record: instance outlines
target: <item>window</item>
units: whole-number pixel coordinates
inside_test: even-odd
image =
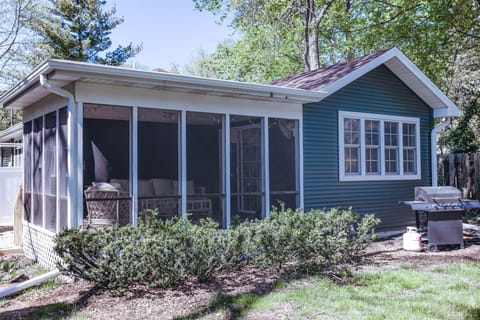
[[[402,117],[352,112],[339,112],[339,153],[340,181],[379,180],[420,179],[419,136],[419,118]]]

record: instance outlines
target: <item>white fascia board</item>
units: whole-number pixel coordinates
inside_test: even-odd
[[[205,78],[175,74],[131,69],[64,60],[47,60],[36,68],[25,78],[0,96],[0,108],[8,107],[15,101],[29,93],[39,81],[40,75],[47,75],[53,78],[48,80],[59,80],[66,83],[75,81],[84,76],[101,81],[116,81],[120,83],[141,84],[150,84],[154,86],[187,89],[236,96],[251,96],[261,100],[292,101],[304,103],[317,102],[323,99],[327,95],[322,91],[313,91],[276,86]]]
[[[0,142],[5,141],[6,141],[17,138],[21,138],[23,134],[23,125],[22,123],[18,123],[0,132]]]
[[[457,116],[461,115],[461,112],[455,104],[417,67],[397,48],[392,48],[380,56],[354,71],[321,89],[329,95],[330,95],[371,71],[380,65],[386,63],[391,59],[396,58],[416,77],[417,77],[429,92],[442,102],[442,107],[429,105],[434,111],[434,117],[453,116]],[[414,91],[415,91],[415,88],[410,88]],[[392,72],[396,73],[393,69]]]
[[[28,75],[22,80],[12,87],[3,93],[0,97],[0,108],[6,108],[5,104],[10,102],[10,101],[15,99],[19,96],[23,95],[25,91],[32,87],[36,82],[39,82],[39,78],[40,74],[47,73],[49,68],[48,60],[38,66]]]
[[[101,79],[116,80],[125,82],[158,85],[162,85],[166,87],[173,87],[196,90],[212,91],[243,95],[252,95],[266,98],[283,99],[287,100],[290,99],[306,102],[315,102],[319,101],[325,97],[324,91],[313,91],[276,86],[250,83],[226,80],[222,80],[159,72],[138,70],[79,62],[66,61],[62,60],[51,60],[48,62],[52,69],[73,72],[72,77],[79,77],[80,74],[88,75],[95,78]]]

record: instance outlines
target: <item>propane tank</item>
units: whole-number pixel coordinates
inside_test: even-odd
[[[421,251],[423,246],[421,234],[417,232],[417,228],[413,227],[407,227],[407,232],[403,234],[403,249],[409,251]]]

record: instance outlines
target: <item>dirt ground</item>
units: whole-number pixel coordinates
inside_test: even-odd
[[[281,274],[273,270],[260,270],[252,269],[238,273],[231,273],[220,277],[213,283],[208,284],[186,283],[175,290],[153,290],[142,287],[132,288],[122,295],[109,291],[104,291],[94,287],[91,283],[80,281],[58,285],[53,288],[48,288],[33,290],[16,297],[0,300],[0,319],[26,319],[39,318],[42,314],[44,319],[67,317],[72,314],[81,319],[170,319],[181,318],[196,319],[207,313],[211,315],[211,319],[224,319],[233,318],[220,311],[211,312],[212,302],[219,301],[225,295],[234,295],[247,292],[251,292],[260,295],[269,293],[273,290],[278,279],[287,279],[295,278],[294,274]],[[378,270],[384,268],[391,268],[401,265],[414,265],[421,268],[430,268],[441,265],[457,262],[480,261],[480,243],[473,243],[463,250],[443,250],[439,252],[409,252],[402,250],[402,237],[395,237],[390,239],[372,243],[364,253],[364,263],[359,267],[363,270]]]

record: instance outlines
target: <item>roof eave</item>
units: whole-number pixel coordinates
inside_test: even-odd
[[[433,96],[439,100],[440,104],[428,104],[434,111],[434,117],[455,117],[461,115],[462,113],[458,107],[412,62],[397,48],[392,48],[383,54],[362,66],[356,70],[341,78],[322,88],[322,90],[326,92],[327,96],[332,94],[382,64],[384,64],[394,73],[401,78],[392,67],[387,64],[395,58],[413,75],[418,79],[431,94]],[[411,88],[407,82],[406,85],[410,87],[411,90],[415,92],[417,88]]]
[[[39,82],[40,75],[46,75],[51,74],[54,76],[56,71],[71,75],[70,82],[77,81],[80,75],[85,75],[100,79],[114,80],[125,83],[128,82],[135,83],[150,83],[160,85],[166,88],[175,88],[175,86],[185,89],[197,90],[202,92],[229,95],[233,97],[255,97],[256,99],[294,102],[303,103],[316,102],[322,100],[326,94],[324,92],[287,88],[278,86],[247,83],[234,81],[213,79],[150,71],[145,71],[77,62],[62,60],[47,60],[35,69],[26,77],[13,87],[0,96],[0,107],[4,108],[9,106],[17,99],[26,93]]]

